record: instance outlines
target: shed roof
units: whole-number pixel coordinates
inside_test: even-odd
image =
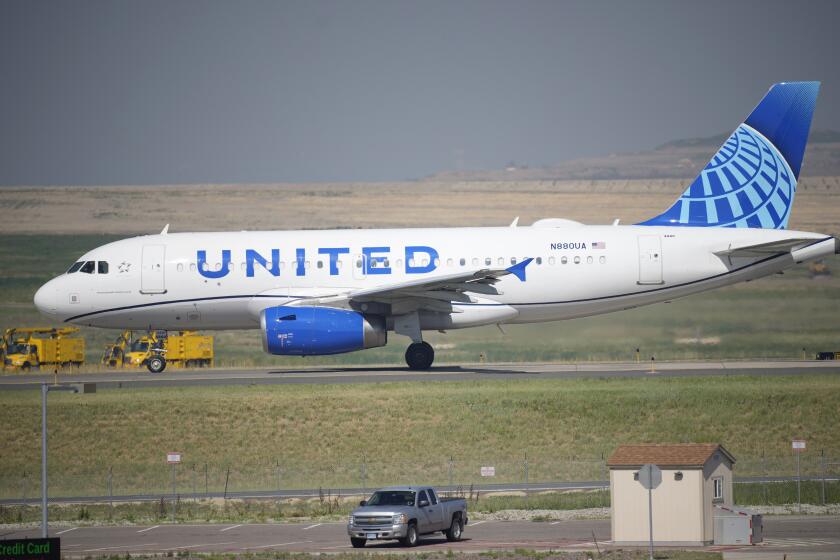
[[[703,467],[714,454],[719,451],[734,464],[735,459],[721,444],[699,443],[682,443],[680,444],[642,444],[620,445],[609,458],[607,463],[608,467],[637,467],[650,463],[662,467]]]

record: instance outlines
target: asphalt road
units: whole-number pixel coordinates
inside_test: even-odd
[[[94,556],[136,554],[159,554],[169,552],[224,552],[233,553],[256,552],[273,550],[324,553],[352,550],[343,523],[311,523],[307,524],[227,524],[131,526],[125,527],[84,527],[64,526],[51,528],[50,534],[61,538],[63,556]],[[449,544],[440,533],[424,537],[416,552],[426,552],[449,549],[466,551],[507,550],[522,548],[543,550],[550,549],[584,550],[595,549],[595,537],[600,548],[609,547],[610,520],[575,520],[554,522],[506,521],[472,521],[465,530],[463,541]],[[709,547],[713,550],[724,550],[734,553],[766,553],[767,558],[778,558],[785,553],[797,552],[840,556],[840,517],[818,517],[780,516],[764,518],[765,544],[744,547]],[[39,528],[0,531],[0,538],[7,539],[39,536]],[[396,552],[402,550],[396,542],[386,541],[380,543],[370,543],[366,549]]]
[[[59,382],[89,382],[103,388],[296,384],[337,384],[416,381],[430,382],[445,381],[532,379],[578,379],[746,375],[773,376],[794,375],[806,373],[840,374],[840,361],[737,361],[731,362],[609,363],[561,364],[507,364],[493,365],[477,364],[433,367],[430,371],[418,372],[396,367],[318,367],[290,369],[219,369],[197,370],[170,369],[160,374],[152,374],[145,370],[94,373],[58,374]],[[53,374],[25,374],[0,376],[0,390],[37,388],[42,382],[54,382]]]

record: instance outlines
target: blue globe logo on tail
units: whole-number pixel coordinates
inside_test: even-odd
[[[682,195],[667,211],[639,225],[785,229],[788,223],[819,85],[816,81],[775,84],[743,124],[738,127]]]

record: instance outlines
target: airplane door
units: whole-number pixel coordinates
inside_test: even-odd
[[[662,259],[661,238],[658,236],[638,236],[639,260],[639,277],[638,284],[663,284]]]
[[[144,294],[159,294],[166,293],[164,272],[165,254],[165,245],[145,245],[142,250],[141,281],[141,288],[140,292]]]

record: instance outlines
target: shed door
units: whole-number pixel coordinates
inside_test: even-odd
[[[638,284],[663,284],[661,238],[658,236],[638,236],[639,258],[639,277]]]
[[[164,265],[165,261],[165,245],[145,245],[142,250],[141,283],[141,293],[148,294],[158,294],[166,292],[165,285]]]

